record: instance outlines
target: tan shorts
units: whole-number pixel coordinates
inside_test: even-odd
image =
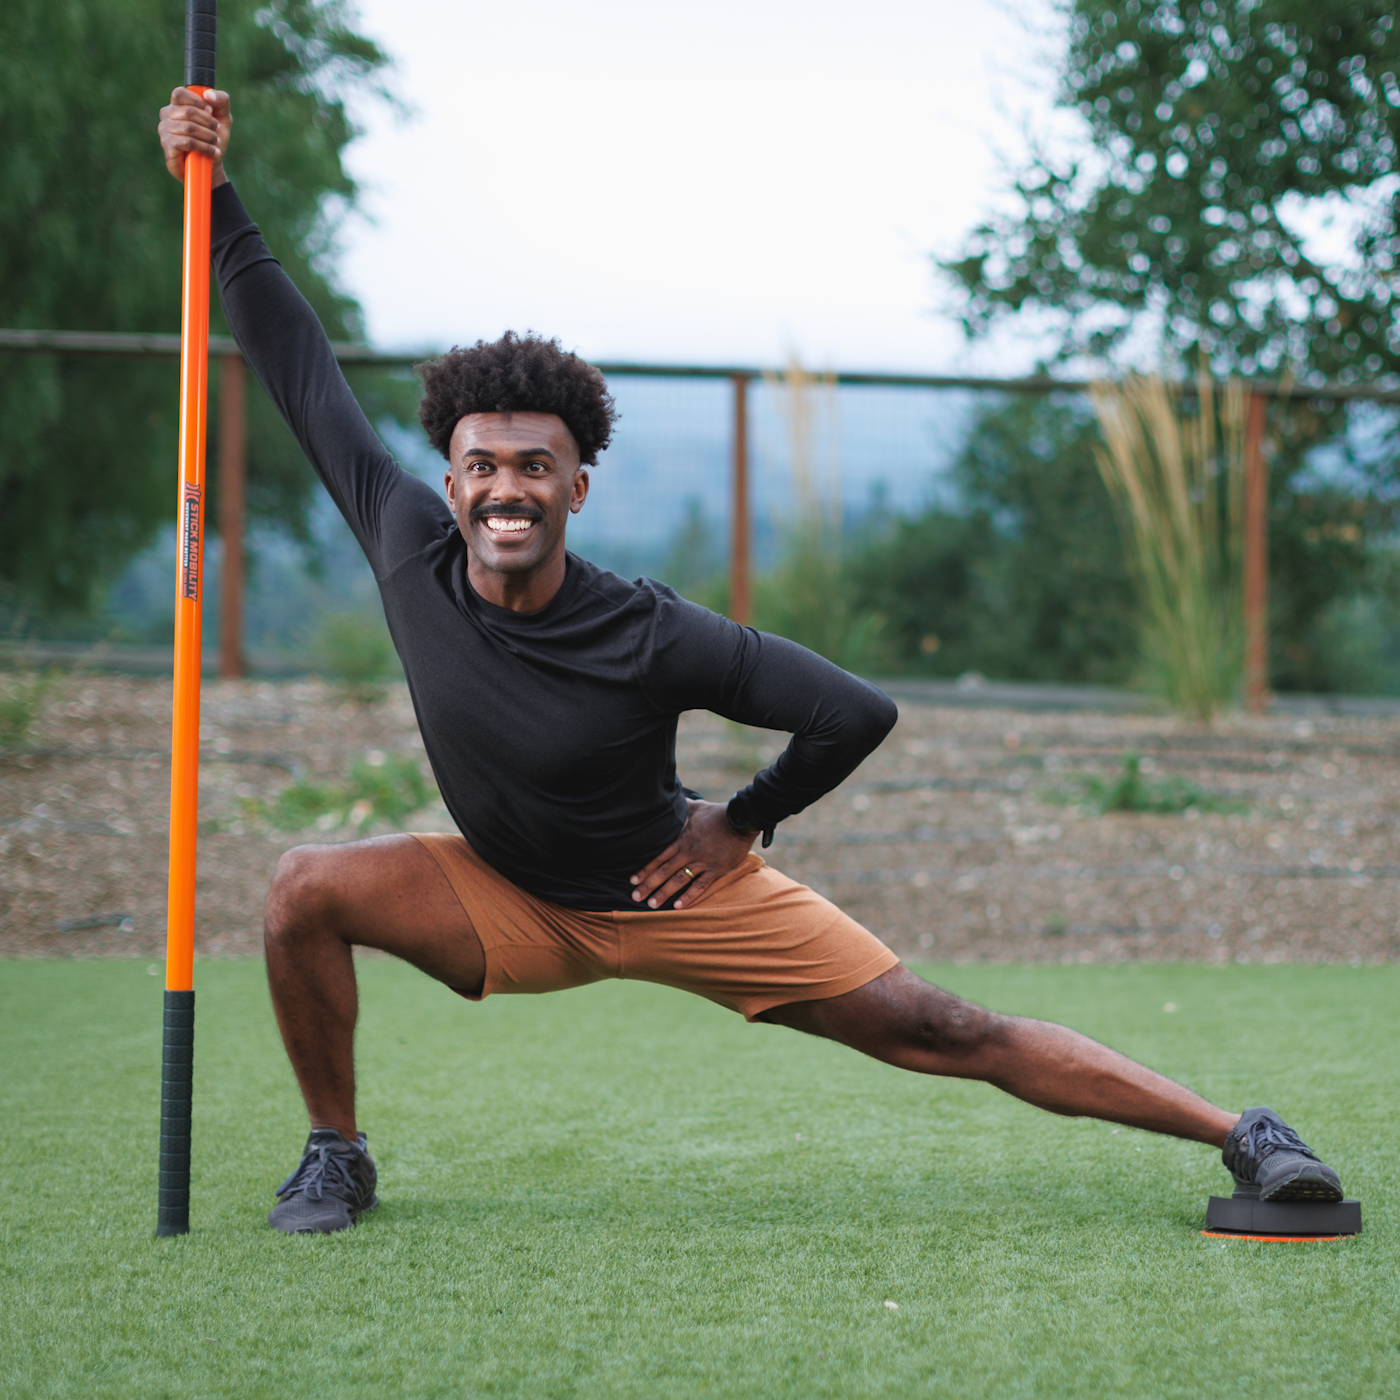
[[[680,910],[596,912],[575,910],[538,899],[516,886],[480,859],[460,834],[415,834],[446,874],[484,949],[486,969],[482,990],[473,1000],[495,993],[538,993],[574,987],[613,977],[658,983],[699,994],[752,1019],[778,1004],[834,997],[864,985],[898,964],[898,958],[876,937],[819,894],[776,871],[755,854],[713,884],[698,905]]]

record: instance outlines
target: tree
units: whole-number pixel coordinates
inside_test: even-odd
[[[1306,380],[1396,379],[1400,374],[1400,333],[1393,311],[1400,265],[1400,43],[1390,0],[1067,0],[1068,42],[1059,102],[1083,118],[1089,141],[1076,160],[1040,151],[1015,181],[1010,209],[975,228],[961,257],[941,264],[960,292],[963,324],[977,334],[1008,313],[1033,312],[1062,331],[1062,354],[1106,355],[1147,315],[1158,318],[1166,345],[1204,351],[1217,368],[1272,375],[1291,363]],[[1349,253],[1325,261],[1307,256],[1303,233],[1309,218],[1321,212],[1347,216],[1354,226]]]
[[[179,330],[181,191],[164,170],[154,132],[157,111],[183,73],[183,6],[171,0],[7,0],[0,17],[0,326],[138,332]],[[178,371],[172,363],[8,357],[0,392],[0,585],[12,605],[53,612],[85,610],[173,512]],[[220,9],[218,77],[235,96],[236,132],[229,170],[280,260],[336,338],[355,338],[361,330],[356,303],[335,288],[331,273],[336,222],[357,195],[340,157],[356,130],[346,102],[383,94],[384,55],[351,28],[345,0],[223,0]],[[304,532],[314,478],[264,397],[250,393],[249,513]],[[226,334],[215,300],[212,331]]]

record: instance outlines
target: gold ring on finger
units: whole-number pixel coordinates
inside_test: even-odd
[[[693,881],[696,877],[696,873],[691,870],[689,866],[684,866],[683,872],[687,878]]]

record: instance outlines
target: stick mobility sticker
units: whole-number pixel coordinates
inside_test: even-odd
[[[200,580],[200,515],[201,487],[187,485],[182,504],[181,529],[181,596],[187,599],[197,600],[199,596]]]

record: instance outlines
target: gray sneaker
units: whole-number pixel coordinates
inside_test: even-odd
[[[1236,1180],[1233,1197],[1282,1202],[1295,1201],[1337,1202],[1343,1198],[1339,1177],[1275,1114],[1265,1106],[1248,1109],[1226,1139],[1221,1158]]]
[[[366,1151],[367,1141],[362,1133],[353,1144],[334,1129],[312,1129],[298,1167],[277,1190],[278,1202],[266,1218],[271,1225],[287,1233],[330,1233],[354,1225],[362,1213],[378,1205],[375,1189],[377,1177],[375,1164]]]

